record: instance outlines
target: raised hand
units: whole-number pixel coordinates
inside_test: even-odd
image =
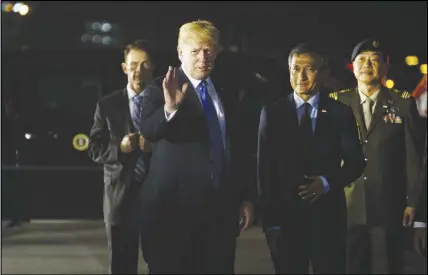
[[[168,71],[163,81],[163,88],[165,103],[165,109],[169,114],[177,110],[184,97],[184,96],[187,91],[188,87],[188,83],[184,83],[181,87],[177,75],[178,68],[174,68],[170,66],[169,67]]]

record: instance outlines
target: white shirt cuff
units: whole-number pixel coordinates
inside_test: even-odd
[[[177,110],[171,113],[169,113],[165,110],[165,106],[164,109],[164,111],[166,120],[169,121],[172,119],[177,111]]]
[[[321,178],[324,188],[324,192],[325,194],[328,193],[329,189],[330,189],[329,184],[325,177],[321,176],[319,177]]]
[[[423,222],[414,222],[414,228],[426,228],[427,226],[427,224]]]

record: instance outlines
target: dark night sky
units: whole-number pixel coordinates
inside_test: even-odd
[[[369,36],[376,36],[389,46],[392,55],[406,55],[412,52],[426,58],[427,3],[422,1],[356,2],[341,1],[337,2],[313,2],[309,1],[289,2],[224,2],[202,1],[152,2],[148,1],[130,2],[78,2],[60,1],[58,3],[41,1],[31,18],[31,30],[47,35],[51,32],[66,32],[70,36],[80,36],[83,31],[83,20],[99,20],[105,19],[117,22],[123,27],[125,40],[131,40],[140,36],[153,36],[153,29],[156,29],[156,39],[161,44],[174,49],[179,26],[183,23],[198,18],[205,18],[213,20],[225,36],[229,32],[247,31],[249,48],[258,52],[288,50],[294,45],[305,40],[320,40],[333,48],[336,55],[347,57],[356,43]]]
[[[246,34],[249,53],[274,57],[286,54],[297,44],[306,41],[322,41],[327,47],[332,63],[343,69],[348,61],[353,48],[359,41],[369,37],[379,38],[381,42],[389,51],[393,67],[399,69],[396,74],[400,75],[404,69],[413,74],[415,79],[419,78],[418,68],[407,68],[403,59],[408,55],[417,55],[421,60],[426,62],[427,35],[427,2],[419,1],[352,1],[325,1],[321,2],[307,1],[284,1],[244,2],[184,1],[170,2],[164,1],[110,2],[54,1],[28,2],[34,7],[33,13],[25,18],[18,18],[21,22],[24,43],[28,44],[33,48],[78,48],[82,46],[80,38],[85,31],[85,21],[98,20],[106,20],[120,25],[123,42],[128,43],[138,38],[143,37],[154,41],[159,49],[168,50],[174,52],[176,48],[178,29],[183,23],[200,18],[212,20],[222,32],[223,45],[238,40],[242,33]]]

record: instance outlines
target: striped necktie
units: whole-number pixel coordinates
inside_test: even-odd
[[[138,146],[137,148],[138,156],[137,158],[136,165],[134,169],[134,177],[133,177],[136,182],[141,182],[143,181],[145,177],[147,172],[146,169],[145,161],[143,157],[143,154],[139,148]],[[134,96],[132,99],[134,106],[131,116],[133,124],[136,130],[140,133],[140,122],[142,111],[142,96]],[[139,140],[138,141],[137,139],[137,144],[139,144]]]

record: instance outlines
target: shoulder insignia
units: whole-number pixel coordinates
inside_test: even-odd
[[[410,93],[406,91],[403,91],[401,95],[401,98],[406,99],[408,99],[412,97]]]
[[[338,92],[341,93],[343,93],[348,92],[354,89],[350,88],[349,89],[345,89]]]
[[[338,100],[338,92],[333,92],[329,94],[329,97],[335,99],[333,100]]]

